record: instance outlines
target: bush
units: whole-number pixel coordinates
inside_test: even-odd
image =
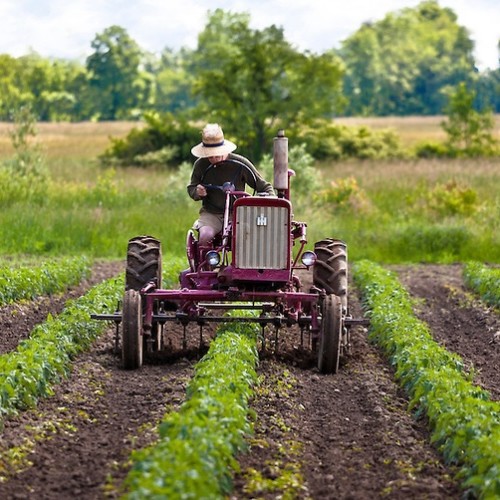
[[[338,179],[331,181],[329,186],[321,191],[312,198],[322,204],[326,204],[335,208],[336,209],[353,209],[359,211],[366,210],[369,206],[369,201],[363,189],[359,187],[356,178],[352,177],[342,179]]]
[[[293,196],[310,198],[322,185],[321,173],[314,168],[314,159],[306,150],[306,144],[301,144],[292,147],[289,151],[288,156],[289,168],[295,172],[295,176],[291,177],[292,193]],[[259,171],[266,180],[272,183],[274,178],[273,167],[273,157],[268,154],[264,156],[259,164]]]
[[[32,141],[37,136],[36,125],[36,118],[28,107],[22,107],[14,115],[15,128],[10,132],[10,137],[15,152],[13,157],[3,162],[0,166],[0,205],[7,205],[17,201],[26,200],[41,201],[45,198],[47,186],[49,181],[49,174],[39,145]]]
[[[414,154],[418,158],[428,159],[433,158],[444,158],[451,157],[452,153],[449,149],[444,143],[432,141],[424,141],[416,145]]]
[[[344,159],[348,158],[371,159],[382,159],[402,157],[406,156],[401,146],[398,136],[390,129],[374,130],[364,126],[355,127],[336,124],[329,121],[319,121],[311,127],[301,131],[297,135],[297,140],[302,141],[307,145],[307,149],[315,159]]]
[[[429,208],[440,216],[453,215],[471,215],[478,209],[478,199],[477,192],[471,188],[465,185],[460,185],[457,181],[453,180],[445,184],[439,184],[428,194],[427,203]]]
[[[199,129],[188,124],[185,120],[177,118],[170,114],[160,115],[156,113],[145,113],[144,118],[146,127],[132,129],[124,139],[111,138],[111,146],[99,157],[103,164],[147,166],[154,165],[175,165],[189,158],[192,145],[200,141],[200,133]]]

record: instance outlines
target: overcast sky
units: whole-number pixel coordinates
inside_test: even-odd
[[[228,0],[208,2],[197,0],[0,0],[0,52],[17,57],[33,50],[44,57],[51,57],[84,60],[91,52],[90,45],[96,34],[113,24],[123,27],[142,49],[157,53],[166,47],[177,49],[183,46],[195,48],[198,35],[207,23],[207,11],[221,8],[234,12],[250,12],[252,29],[261,29],[274,24],[284,29],[286,38],[300,50],[309,50],[320,53],[333,47],[339,47],[340,42],[358,29],[363,22],[381,20],[388,12],[418,5],[418,0]],[[500,0],[440,0],[441,7],[450,7],[458,16],[458,22],[468,29],[476,45],[475,56],[479,69],[498,68],[497,43],[500,37]]]

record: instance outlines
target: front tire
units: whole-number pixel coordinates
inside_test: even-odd
[[[143,346],[142,323],[142,302],[140,293],[135,290],[127,290],[124,295],[122,317],[122,359],[124,368],[128,370],[133,370],[141,367],[143,360]]]
[[[333,294],[339,296],[342,303],[343,310],[347,313],[348,276],[347,247],[344,241],[328,238],[315,243],[314,250],[317,256],[317,259],[313,269],[313,282],[316,287],[324,290],[328,295]]]
[[[322,313],[322,318],[320,332],[320,341],[318,355],[318,368],[321,373],[326,374],[335,374],[338,370],[341,351],[342,331],[342,304],[339,297],[333,294],[326,296],[321,305]]]

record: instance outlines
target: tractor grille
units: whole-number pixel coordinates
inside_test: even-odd
[[[263,207],[255,206],[238,206],[236,212],[235,247],[234,261],[237,268],[244,269],[286,269],[288,265],[289,239],[290,235],[289,224],[289,208],[270,206]]]

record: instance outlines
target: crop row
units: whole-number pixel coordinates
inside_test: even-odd
[[[33,329],[29,338],[21,342],[15,350],[0,356],[0,424],[2,418],[18,410],[35,405],[38,398],[52,394],[52,386],[69,373],[72,359],[79,353],[86,349],[105,327],[105,323],[91,319],[90,314],[101,311],[112,311],[123,292],[123,278],[115,278],[103,282],[90,290],[84,296],[68,302],[62,313],[56,317],[49,316],[45,322],[38,325]]]
[[[417,414],[427,414],[432,430],[432,441],[438,446],[447,462],[461,465],[459,476],[464,482],[464,488],[470,488],[479,498],[499,498],[500,491],[500,403],[491,400],[488,393],[471,382],[472,374],[466,372],[463,361],[458,355],[448,352],[433,339],[426,324],[417,319],[413,312],[410,296],[394,274],[367,260],[356,263],[354,277],[361,290],[364,305],[371,322],[369,337],[385,351],[396,370],[396,377],[411,397],[410,408],[417,409]]]
[[[243,324],[233,324],[219,329],[217,335],[208,352],[195,368],[195,374],[187,388],[187,399],[178,412],[167,413],[159,427],[159,441],[150,447],[134,452],[132,456],[133,466],[126,480],[127,495],[128,499],[157,498],[221,498],[230,491],[232,479],[231,471],[239,468],[234,455],[245,447],[245,438],[253,429],[248,419],[249,413],[248,402],[257,379],[255,370],[258,359],[256,344],[258,328]]]
[[[26,299],[30,300],[41,295],[48,295],[63,291],[69,286],[77,284],[84,278],[90,274],[91,261],[83,256],[78,257],[57,259],[49,261],[37,266],[25,266],[13,268],[6,265],[0,266],[0,306],[16,301]]]
[[[464,280],[467,286],[479,294],[486,303],[494,307],[500,308],[500,268],[492,268],[478,262],[469,262],[464,267]]]

